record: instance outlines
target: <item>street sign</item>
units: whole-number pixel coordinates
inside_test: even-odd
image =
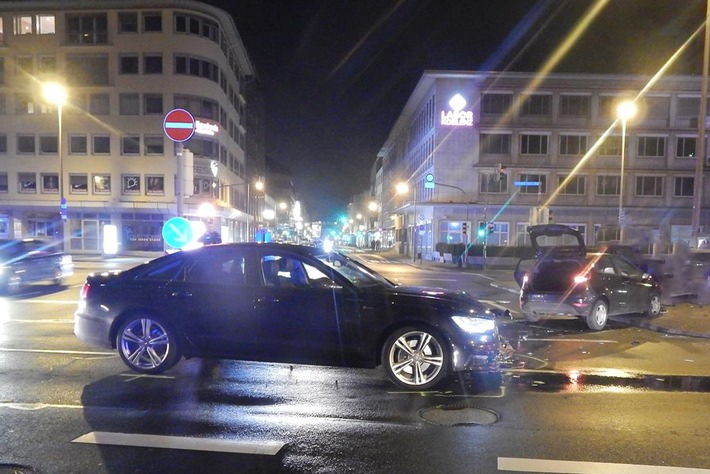
[[[192,242],[194,237],[192,225],[190,223],[187,219],[180,217],[172,217],[163,225],[162,232],[163,238],[168,245],[175,248],[181,248]]]
[[[537,181],[515,181],[514,184],[516,186],[540,186],[541,183]]]
[[[435,178],[433,174],[432,173],[428,173],[425,177],[424,187],[429,189],[433,189],[435,186]]]
[[[195,119],[187,110],[181,109],[174,109],[167,113],[164,119],[163,128],[166,135],[172,140],[176,142],[183,142],[189,140],[195,132]]]
[[[68,208],[67,201],[65,197],[60,198],[60,215],[62,220],[67,220],[68,215],[67,214]]]

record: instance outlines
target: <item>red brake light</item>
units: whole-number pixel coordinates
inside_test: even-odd
[[[588,280],[588,275],[586,274],[582,274],[580,275],[576,275],[574,278],[574,283],[577,284],[586,283]]]
[[[88,297],[89,290],[90,288],[90,284],[85,282],[80,290],[80,299],[85,301]]]

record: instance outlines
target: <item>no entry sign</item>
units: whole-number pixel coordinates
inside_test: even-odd
[[[183,142],[189,140],[195,132],[195,121],[193,116],[187,110],[181,109],[174,109],[166,114],[163,125],[165,133],[170,139],[176,142]]]

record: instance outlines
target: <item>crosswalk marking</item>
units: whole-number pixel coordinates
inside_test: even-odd
[[[538,459],[498,457],[498,470],[504,471],[525,472],[531,473],[535,472],[548,473],[585,474],[601,473],[610,474],[688,474],[709,474],[710,470],[705,469],[664,466],[641,465],[614,463],[571,461]]]

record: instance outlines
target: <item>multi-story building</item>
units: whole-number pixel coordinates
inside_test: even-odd
[[[515,245],[524,243],[529,223],[554,222],[578,227],[590,245],[623,238],[623,243],[668,245],[677,240],[690,240],[696,169],[699,130],[701,79],[696,76],[665,76],[651,83],[652,78],[624,75],[552,74],[543,77],[527,73],[426,72],[413,92],[380,151],[373,172],[381,175],[381,186],[372,192],[381,203],[385,231],[404,252],[422,253],[424,258],[433,256],[437,242],[484,242],[490,245]],[[617,116],[617,105],[628,98],[639,108],[635,117],[621,121]],[[708,186],[702,183],[701,228],[709,224]],[[395,184],[407,181],[410,190],[405,194],[395,194]]]
[[[255,219],[249,185],[261,172],[252,169],[247,149],[262,151],[254,160],[263,169],[263,143],[248,144],[247,123],[264,123],[256,114],[264,107],[250,108],[247,86],[258,94],[256,74],[231,16],[219,9],[193,0],[138,0],[71,1],[25,0],[4,2],[0,14],[0,237],[40,237],[64,239],[67,251],[100,253],[106,225],[116,229],[121,252],[162,250],[161,225],[179,211],[176,188],[178,145],[167,137],[162,126],[167,112],[176,108],[186,109],[195,117],[195,134],[182,145],[194,154],[194,163],[184,176],[194,175],[194,182],[185,185],[183,215],[191,220],[209,219],[227,241],[246,239]],[[62,84],[67,96],[64,104],[42,95],[43,86],[53,81]],[[66,198],[65,220],[60,214],[60,196]],[[252,139],[264,136],[259,132]]]

